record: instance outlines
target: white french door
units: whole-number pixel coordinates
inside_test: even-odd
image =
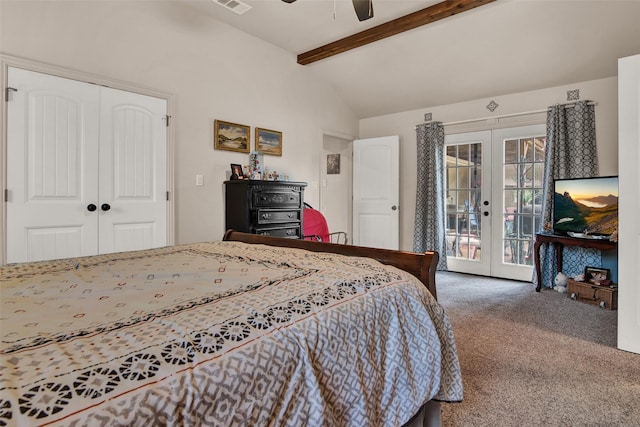
[[[446,193],[447,261],[449,270],[489,276],[491,271],[490,257],[487,251],[490,247],[492,224],[489,220],[492,208],[491,202],[491,131],[482,131],[445,136],[446,167]]]
[[[497,242],[492,246],[491,259],[491,276],[531,281],[534,261],[533,249],[536,231],[540,229],[542,214],[542,208],[545,150],[546,146],[546,125],[534,125],[521,127],[495,130],[492,133],[492,144],[497,155],[492,158],[492,198],[494,206],[492,242]]]
[[[534,233],[539,228],[541,214],[542,184],[544,174],[545,124],[450,135],[445,138],[447,197],[447,250],[449,270],[519,280],[531,280],[532,274]]]
[[[11,67],[8,72],[9,97],[7,104],[7,262],[19,262],[72,257],[166,245],[166,101],[160,99]]]

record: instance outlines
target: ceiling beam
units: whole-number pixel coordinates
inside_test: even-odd
[[[483,5],[496,0],[445,0],[421,10],[371,28],[312,50],[298,55],[297,60],[298,64],[306,65],[379,40],[404,32]]]

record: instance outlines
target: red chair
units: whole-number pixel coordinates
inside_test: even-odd
[[[326,242],[343,244],[347,244],[348,239],[346,232],[329,232],[327,221],[323,214],[319,211],[314,209],[306,203],[303,213],[304,217],[303,228],[304,240],[314,240],[322,242]]]

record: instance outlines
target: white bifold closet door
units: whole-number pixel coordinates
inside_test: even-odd
[[[7,106],[7,263],[64,258],[162,246],[166,244],[166,100],[160,99],[16,68],[8,68],[8,87],[12,88]]]

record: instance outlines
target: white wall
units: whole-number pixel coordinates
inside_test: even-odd
[[[364,119],[360,121],[359,138],[366,138],[393,135],[399,135],[401,143],[401,175],[400,180],[401,190],[400,247],[404,250],[412,250],[415,213],[416,169],[416,139],[415,126],[423,122],[425,113],[431,113],[433,120],[445,123],[540,110],[554,104],[567,102],[567,90],[579,89],[580,99],[588,99],[596,102],[596,134],[598,150],[600,175],[617,175],[618,138],[617,117],[617,78],[613,77],[540,90],[507,95],[486,99],[433,107]],[[478,122],[466,125],[467,130],[481,129],[491,125]],[[500,106],[492,113],[486,107],[492,99]],[[539,114],[543,121],[544,114]],[[511,119],[515,122],[521,119]]]
[[[351,139],[346,139],[328,135],[325,134],[323,144],[323,154],[321,160],[321,198],[320,209],[326,218],[330,232],[346,232],[350,242],[352,238],[352,161],[353,144]],[[340,174],[327,174],[327,154],[340,154]]]
[[[640,261],[640,229],[637,218],[640,202],[638,161],[640,157],[640,54],[620,59],[618,64],[619,76],[619,103],[620,111],[619,124],[621,153],[619,157],[620,171],[619,195],[620,199],[619,224],[619,259],[620,271],[618,303],[618,345],[620,349],[640,354],[640,270],[639,259]]]
[[[265,156],[265,165],[298,181],[315,181],[316,185],[306,191],[305,198],[313,205],[319,202],[318,180],[323,130],[356,135],[358,119],[330,88],[315,79],[309,71],[296,63],[296,56],[218,21],[194,12],[179,1],[15,1],[0,0],[0,53],[72,69],[172,94],[176,100],[172,113],[175,139],[176,243],[221,239],[224,231],[223,181],[227,178],[230,163],[248,164],[248,154],[213,150],[213,119],[219,119],[244,124],[256,127],[283,131],[283,157]],[[195,187],[195,174],[203,174],[205,186]]]

